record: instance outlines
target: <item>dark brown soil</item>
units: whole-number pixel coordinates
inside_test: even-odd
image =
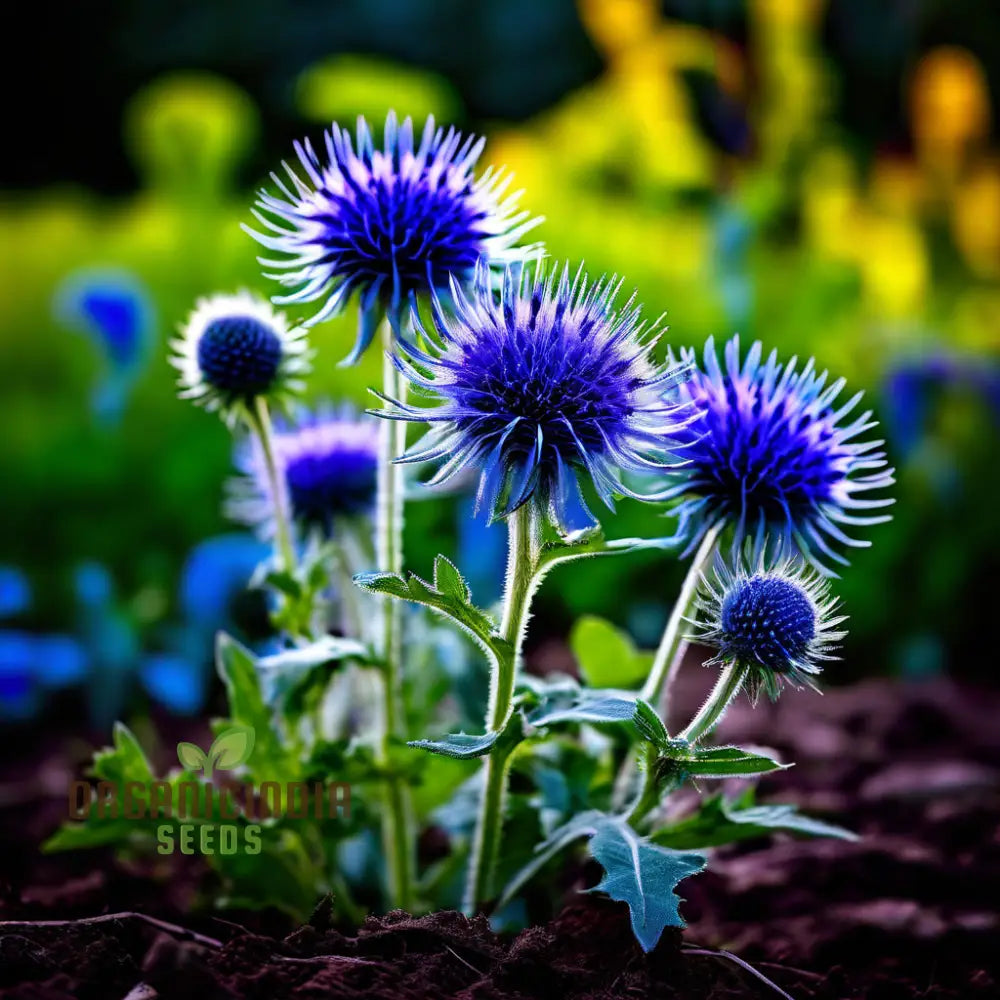
[[[824,695],[795,694],[753,711],[738,704],[726,719],[720,738],[773,747],[798,766],[761,782],[761,799],[789,802],[862,833],[860,843],[775,837],[716,851],[708,872],[683,883],[688,930],[666,934],[654,954],[645,957],[633,942],[624,906],[571,891],[557,919],[508,939],[493,935],[485,922],[445,913],[415,920],[402,912],[371,920],[350,935],[329,927],[321,907],[310,924],[290,933],[274,915],[239,916],[239,924],[193,914],[198,872],[170,879],[93,854],[39,859],[32,846],[57,817],[42,791],[15,807],[0,800],[0,868],[7,886],[0,900],[0,920],[30,922],[0,927],[0,995],[41,1000],[107,998],[371,998],[377,1000],[532,998],[775,998],[779,994],[717,951],[734,952],[797,1000],[884,1000],[1000,998],[1000,725],[1000,695],[940,682],[914,687],[872,682]],[[165,931],[135,918],[54,926],[31,925],[31,921],[79,918],[124,909],[140,910],[200,932],[215,942]],[[596,882],[595,873],[585,869],[575,881],[575,889]],[[697,699],[698,691],[680,690],[679,702]],[[694,685],[709,679],[693,671]]]

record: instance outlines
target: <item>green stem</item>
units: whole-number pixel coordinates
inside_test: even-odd
[[[536,572],[538,560],[533,507],[529,502],[508,518],[509,544],[501,635],[510,645],[509,653],[498,658],[493,665],[486,726],[489,731],[504,733],[511,721],[514,687],[533,594],[537,584]],[[484,762],[483,787],[471,853],[463,908],[470,916],[492,898],[493,883],[502,833],[511,751],[501,739]]]
[[[381,571],[401,574],[403,566],[403,523],[404,483],[403,468],[393,461],[405,450],[406,425],[402,421],[382,420],[380,430],[376,517],[376,562]],[[382,838],[387,867],[389,897],[393,907],[412,909],[416,862],[413,809],[408,787],[399,776],[387,775],[382,823]],[[380,764],[389,767],[393,743],[405,738],[401,664],[402,646],[402,605],[397,601],[384,596],[380,603],[380,631],[378,646],[383,662],[381,716],[376,750]],[[402,400],[405,393],[405,383],[392,363],[393,335],[388,319],[382,322],[383,366],[383,392],[387,397]]]
[[[684,658],[688,645],[682,634],[684,619],[691,615],[701,575],[713,557],[721,527],[712,527],[705,535],[690,565],[655,654],[647,679],[639,696],[655,706],[660,701],[658,708],[661,717],[669,723],[669,695],[672,682]],[[612,799],[616,808],[622,808],[634,787],[636,774],[636,759],[630,754],[622,764],[614,784]],[[651,764],[649,758],[651,749],[648,745],[644,750],[647,772]]]
[[[664,696],[664,702],[661,706],[661,714],[666,718],[667,698],[672,681],[681,663],[686,646],[682,631],[684,620],[691,613],[701,576],[713,556],[720,531],[720,527],[713,527],[707,531],[691,563],[663,634],[648,676],[641,693],[641,697],[654,705],[662,692]]]
[[[742,687],[748,672],[746,667],[732,664],[723,669],[715,686],[695,717],[678,738],[694,743],[712,730]],[[658,753],[652,744],[647,744],[644,749],[645,772],[642,787],[626,818],[630,825],[637,827],[649,812],[656,807],[665,796],[679,785],[678,777],[662,778],[657,774]]]
[[[282,474],[278,469],[273,446],[273,429],[267,399],[263,396],[257,396],[254,407],[250,414],[250,422],[258,437],[271,490],[276,528],[275,538],[277,553],[281,561],[281,569],[290,575],[294,572],[296,562],[286,501],[286,492]]]
[[[699,711],[679,737],[691,743],[696,742],[711,731],[721,718],[726,709],[741,689],[748,673],[748,668],[736,663],[732,663],[723,668],[713,689]]]

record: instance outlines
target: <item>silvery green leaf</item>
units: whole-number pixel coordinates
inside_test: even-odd
[[[790,767],[752,750],[731,746],[702,748],[680,740],[669,740],[661,749],[661,756],[673,762],[688,776],[698,778],[720,778],[761,774]]]
[[[846,829],[799,813],[795,805],[754,805],[754,789],[749,789],[747,793],[733,801],[720,794],[704,798],[695,813],[675,823],[656,831],[650,838],[656,843],[676,849],[705,848],[763,836],[775,831],[784,831],[810,836],[827,836],[850,841],[858,840],[857,835]]]
[[[583,690],[571,704],[555,704],[544,704],[526,717],[529,723],[538,728],[566,722],[587,723],[632,723],[642,738],[657,745],[664,743],[668,740],[667,731],[655,711],[647,702],[628,693],[596,693]]]
[[[462,733],[450,734],[442,739],[434,741],[428,740],[409,741],[408,746],[425,750],[429,752],[459,759],[470,759],[488,754],[500,737],[500,733],[492,731],[481,735],[475,735]]]
[[[589,843],[590,854],[602,865],[606,873],[599,884],[590,891],[606,893],[612,899],[626,903],[629,907],[632,929],[643,950],[649,952],[656,946],[665,926],[683,927],[684,923],[679,914],[680,897],[673,891],[681,880],[704,869],[706,859],[700,854],[675,852],[656,845],[636,833],[623,819],[616,817],[603,817]]]

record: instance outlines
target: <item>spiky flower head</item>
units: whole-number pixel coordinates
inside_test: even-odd
[[[244,227],[262,246],[283,256],[276,260],[260,259],[278,272],[268,276],[295,290],[274,300],[280,303],[321,302],[309,326],[336,315],[355,291],[359,293],[361,318],[357,342],[344,364],[355,363],[372,340],[380,317],[387,314],[397,331],[402,307],[422,292],[447,289],[450,279],[466,280],[481,256],[498,266],[522,258],[531,248],[514,249],[519,239],[540,220],[516,210],[520,192],[507,194],[511,176],[490,167],[477,179],[474,171],[485,140],[437,127],[429,116],[417,144],[409,117],[399,124],[391,111],[385,123],[383,147],[376,149],[368,123],[360,117],[354,143],[348,131],[334,124],[325,135],[325,157],[316,151],[308,139],[294,144],[304,178],[285,163],[289,184],[272,174],[280,195],[261,190],[254,213],[265,232]]]
[[[438,400],[436,407],[416,407],[392,400],[379,416],[430,423],[433,429],[400,460],[410,462],[444,460],[429,485],[444,483],[468,467],[480,472],[476,508],[487,511],[492,519],[505,517],[534,497],[548,509],[551,520],[566,532],[596,525],[581,496],[577,475],[587,475],[604,504],[613,509],[614,494],[650,500],[622,482],[621,473],[669,468],[673,434],[690,414],[669,397],[685,373],[681,366],[656,364],[651,355],[658,335],[643,323],[634,295],[619,309],[614,305],[621,281],[588,281],[581,268],[573,278],[568,267],[548,267],[539,259],[532,268],[507,267],[499,294],[493,293],[488,265],[478,264],[471,296],[453,281],[451,312],[435,296],[432,309],[434,336],[429,336],[416,315],[413,321],[427,350],[401,340],[396,366],[420,392]]]
[[[746,686],[754,701],[762,690],[773,700],[779,695],[782,685],[816,687],[815,677],[821,672],[821,663],[834,659],[832,649],[847,633],[835,629],[847,618],[834,615],[839,601],[830,595],[829,581],[805,563],[798,553],[784,557],[780,550],[770,558],[764,556],[769,546],[765,543],[727,560],[717,553],[712,571],[702,577],[692,622],[696,628],[690,638],[715,650],[707,665],[737,666],[747,670]]]
[[[304,329],[290,325],[285,316],[274,310],[268,302],[246,291],[235,294],[218,294],[199,299],[177,338],[171,342],[171,364],[179,370],[180,395],[212,411],[218,411],[230,425],[260,397],[280,403],[303,388],[302,377],[310,370],[310,357]]]
[[[738,336],[726,343],[722,369],[711,338],[704,349],[704,364],[681,388],[681,395],[704,414],[681,432],[680,440],[687,463],[677,475],[672,495],[684,498],[675,512],[679,518],[678,535],[689,539],[691,548],[713,526],[736,525],[738,536],[763,531],[781,539],[786,548],[793,545],[822,573],[835,576],[826,561],[848,564],[839,547],[865,547],[872,543],[849,536],[847,530],[891,520],[889,516],[864,513],[891,505],[892,499],[867,496],[894,483],[880,440],[857,440],[876,425],[870,410],[849,418],[864,394],[860,393],[838,403],[845,379],[829,380],[828,372],[817,372],[812,358],[798,371],[795,358],[781,366],[774,351],[763,362],[761,342],[754,342],[741,365]],[[681,358],[692,365],[697,361],[694,351],[684,350]]]
[[[264,455],[256,437],[237,445],[236,464],[243,474],[230,484],[227,512],[234,520],[254,527],[268,538],[275,530],[276,498],[290,511],[293,520],[303,534],[317,532],[324,538],[333,534],[337,520],[367,515],[374,506],[378,472],[378,426],[371,418],[359,417],[349,408],[322,407],[313,412],[300,410],[293,422],[277,421],[272,441],[274,457],[285,492],[284,497],[274,497]]]

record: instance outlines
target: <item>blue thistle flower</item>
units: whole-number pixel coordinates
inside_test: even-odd
[[[181,395],[210,410],[218,410],[230,424],[260,396],[281,402],[303,388],[301,377],[309,371],[309,355],[305,329],[290,326],[283,314],[276,312],[266,301],[244,291],[234,295],[215,295],[199,300],[177,339],[171,343],[174,353],[170,360],[180,373]]]
[[[489,168],[477,179],[473,173],[485,140],[437,128],[429,116],[417,146],[409,117],[399,125],[392,111],[386,118],[383,149],[375,149],[368,123],[360,117],[354,144],[348,132],[334,124],[325,135],[325,162],[307,139],[294,145],[307,182],[285,163],[291,187],[272,174],[282,196],[260,191],[254,215],[268,233],[243,226],[264,247],[284,257],[260,262],[281,272],[269,276],[296,291],[274,299],[277,303],[323,302],[309,326],[336,315],[356,290],[359,294],[361,317],[358,338],[345,364],[355,364],[372,340],[379,320],[386,312],[398,332],[401,306],[423,292],[446,289],[451,278],[467,279],[481,255],[497,265],[522,258],[529,248],[514,250],[514,244],[539,221],[515,210],[521,192],[506,195],[511,176]]]
[[[688,410],[668,398],[684,374],[683,366],[656,364],[651,355],[658,334],[647,329],[633,295],[619,311],[614,303],[622,282],[601,280],[589,284],[581,269],[572,278],[568,267],[546,269],[540,259],[533,269],[506,268],[499,297],[491,290],[491,275],[485,262],[477,265],[472,298],[452,281],[453,314],[446,312],[439,298],[433,297],[434,337],[428,335],[415,314],[414,323],[428,350],[400,340],[396,366],[420,390],[438,398],[440,405],[423,409],[392,400],[380,416],[432,424],[430,432],[399,460],[406,462],[446,459],[429,484],[437,486],[469,466],[480,471],[477,506],[488,511],[492,519],[505,517],[534,497],[549,509],[549,517],[565,532],[597,524],[581,497],[576,475],[586,473],[602,501],[612,510],[615,493],[645,500],[659,499],[634,492],[622,482],[621,472],[669,469],[668,455]]]
[[[877,425],[869,410],[845,422],[862,397],[860,391],[843,404],[836,403],[846,381],[828,382],[828,373],[818,373],[811,358],[801,370],[796,370],[796,358],[781,366],[774,351],[762,363],[762,345],[755,341],[741,366],[738,336],[725,344],[725,371],[720,367],[712,339],[705,346],[703,371],[697,370],[681,388],[681,396],[702,412],[702,417],[682,430],[678,438],[687,461],[669,494],[683,499],[675,511],[679,518],[678,537],[690,539],[689,551],[712,526],[736,525],[738,540],[746,530],[773,534],[787,547],[795,543],[805,558],[824,574],[835,575],[824,563],[827,558],[846,565],[848,560],[833,546],[866,547],[871,542],[850,537],[842,526],[866,526],[891,520],[888,515],[864,515],[864,511],[889,506],[893,499],[864,497],[893,483],[893,470],[887,467],[881,439],[859,442],[855,439]],[[694,365],[695,352],[684,350],[682,360]]]
[[[274,456],[287,493],[284,498],[295,522],[305,532],[316,530],[324,537],[330,537],[337,519],[364,516],[374,507],[378,469],[378,428],[374,421],[357,418],[349,408],[336,412],[326,407],[313,415],[303,409],[294,423],[278,423],[273,439]],[[262,530],[266,536],[273,532],[275,503],[262,450],[255,439],[241,444],[237,450],[236,463],[244,475],[231,484],[227,511],[233,519]]]
[[[749,558],[738,553],[730,563],[716,553],[712,575],[702,577],[695,607],[695,633],[688,638],[713,648],[715,654],[706,665],[735,666],[748,670],[746,685],[753,701],[763,689],[773,701],[779,695],[782,685],[817,688],[814,678],[821,672],[821,662],[833,660],[832,647],[847,634],[836,629],[847,617],[834,615],[839,601],[830,595],[829,582],[799,556],[778,556],[769,563],[764,554],[768,544],[758,542]]]

